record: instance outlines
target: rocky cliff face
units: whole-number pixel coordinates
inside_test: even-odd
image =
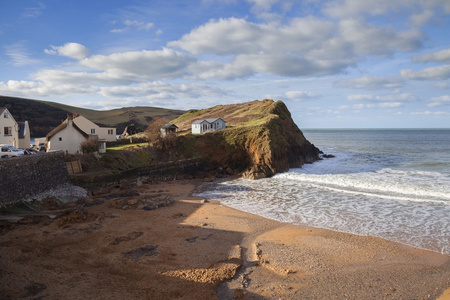
[[[224,119],[227,123],[227,129],[200,135],[190,135],[180,136],[180,147],[186,156],[202,156],[213,166],[220,167],[231,173],[239,174],[245,178],[255,179],[269,177],[277,173],[286,171],[290,168],[299,167],[306,163],[311,163],[319,159],[319,150],[306,139],[301,131],[293,121],[290,113],[282,101],[264,100],[239,104],[219,106],[205,110],[192,112],[173,121],[180,128],[188,131],[191,123],[195,120],[216,117]]]

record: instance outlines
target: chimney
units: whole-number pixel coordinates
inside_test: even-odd
[[[73,113],[68,113],[67,115],[68,125],[72,126],[73,124]]]

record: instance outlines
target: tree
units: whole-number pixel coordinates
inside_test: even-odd
[[[164,125],[168,123],[168,120],[164,118],[154,118],[149,124],[145,132],[148,138],[149,142],[150,145],[154,146],[160,142],[162,137],[161,134],[161,129]]]
[[[149,125],[145,131],[149,140],[149,145],[158,150],[163,152],[166,158],[172,158],[177,155],[178,140],[176,134],[172,132],[167,132],[164,136],[161,130],[169,121],[164,118],[158,118],[151,121]]]

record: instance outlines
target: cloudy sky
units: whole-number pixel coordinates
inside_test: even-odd
[[[101,110],[127,106],[151,106],[181,109],[204,108],[220,104],[236,103],[268,98],[285,102],[299,128],[342,128],[415,127],[450,128],[450,0],[189,0],[127,0],[74,0],[0,1],[0,95],[5,95],[53,101],[81,107]]]

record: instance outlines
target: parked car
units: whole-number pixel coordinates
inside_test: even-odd
[[[40,152],[39,150],[32,148],[28,148],[24,150],[24,154],[39,154]]]
[[[1,150],[0,154],[2,158],[6,156],[9,157],[14,157],[24,155],[24,151],[20,149],[18,149],[12,145],[8,144],[0,144],[0,148]]]

